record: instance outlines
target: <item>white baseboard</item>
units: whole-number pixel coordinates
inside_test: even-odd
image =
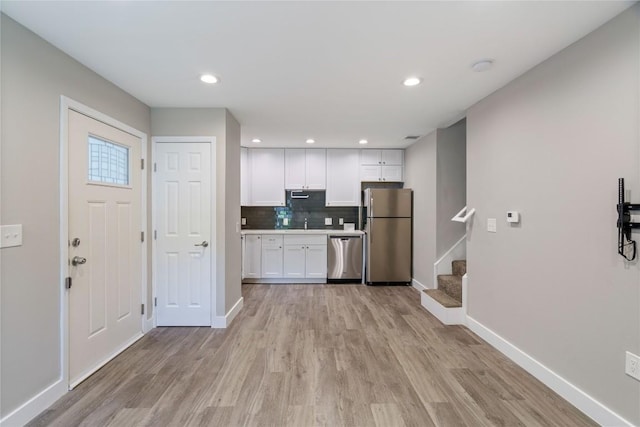
[[[228,327],[243,307],[243,297],[241,297],[228,312],[225,316],[217,316],[215,317],[211,327],[214,328],[224,328]]]
[[[510,359],[539,380],[596,422],[602,426],[609,427],[632,426],[633,424],[623,418],[539,362],[482,324],[467,315],[467,326],[472,331]]]
[[[49,407],[68,392],[67,384],[62,379],[58,379],[57,381],[48,387],[0,420],[0,427],[8,427],[23,426]]]
[[[441,322],[446,325],[461,325],[465,324],[465,313],[463,307],[448,308],[443,306],[424,292],[421,292],[421,305]]]
[[[416,289],[421,292],[424,290],[429,289],[429,288],[420,282],[415,279],[412,279],[411,283],[412,287]]]
[[[145,319],[144,325],[144,329],[143,333],[145,333],[145,334],[152,329],[156,327],[155,324],[155,314],[149,319]]]

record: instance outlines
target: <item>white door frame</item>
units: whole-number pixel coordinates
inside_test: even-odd
[[[68,260],[69,256],[68,239],[69,222],[68,217],[68,205],[69,201],[68,186],[68,155],[69,151],[68,132],[68,121],[69,111],[72,110],[137,137],[141,139],[141,158],[145,161],[147,150],[147,134],[136,129],[70,98],[61,95],[60,104],[60,218],[60,284],[61,294],[60,309],[61,317],[60,322],[61,344],[61,378],[70,390],[69,365],[69,291],[65,287],[65,278],[69,276],[69,269]],[[141,220],[142,229],[145,233],[145,242],[142,246],[141,262],[142,266],[141,294],[142,302],[146,307],[147,295],[147,200],[147,167],[146,165],[141,177]],[[146,321],[146,316],[142,316],[141,325],[142,335],[150,329]]]
[[[211,295],[211,327],[214,327],[214,322],[216,318],[216,289],[217,279],[216,275],[217,269],[216,265],[217,251],[217,235],[216,222],[217,214],[216,210],[217,200],[216,173],[217,169],[216,160],[216,136],[189,137],[155,136],[151,138],[152,144],[151,163],[155,173],[155,165],[157,160],[156,153],[156,148],[158,143],[207,143],[211,144],[211,166],[210,170],[211,182],[210,217],[211,223],[210,228],[211,232],[210,243]],[[153,327],[157,327],[157,314],[155,304],[155,299],[157,295],[157,241],[155,237],[157,226],[157,198],[155,194],[157,186],[155,175],[153,173],[152,182],[152,232],[153,236],[152,243],[152,301],[154,301],[153,314]]]

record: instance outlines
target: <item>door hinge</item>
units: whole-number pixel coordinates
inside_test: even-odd
[[[154,297],[154,307],[157,307],[157,297]]]
[[[142,231],[141,234],[141,242],[144,242],[144,231]]]
[[[153,166],[153,171],[156,172],[157,172],[157,165],[155,162]]]
[[[141,315],[144,315],[145,313],[145,305],[143,304],[141,304]]]
[[[66,277],[65,280],[65,288],[67,289],[71,289],[72,285],[72,278],[70,277]]]
[[[141,159],[141,169],[144,170],[144,159]]]
[[[157,230],[154,230],[154,240],[157,240]]]

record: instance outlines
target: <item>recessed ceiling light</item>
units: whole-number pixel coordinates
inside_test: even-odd
[[[203,74],[202,76],[201,74],[200,80],[205,83],[214,84],[218,82],[219,81],[217,77],[213,75],[209,74]]]
[[[491,59],[481,59],[483,60],[476,61],[471,67],[473,71],[478,72],[483,72],[489,70],[492,66],[494,61]]]
[[[312,144],[315,143],[315,140],[310,138],[311,139],[307,139],[305,142],[308,144]]]
[[[422,81],[422,79],[418,77],[407,77],[403,82],[404,85],[407,86],[414,86],[419,85]]]
[[[364,139],[360,139],[362,140],[359,140],[359,144],[363,145],[368,143],[368,140]]]
[[[253,143],[260,143],[262,142],[261,139],[257,138],[255,138],[250,141]]]

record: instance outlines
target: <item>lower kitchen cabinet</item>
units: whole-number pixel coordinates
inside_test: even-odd
[[[305,272],[306,246],[303,244],[285,244],[283,261],[284,267],[284,277],[292,279],[300,278],[305,278]]]
[[[262,279],[271,283],[277,278],[286,283],[325,283],[327,276],[327,235],[312,235],[294,234],[290,235],[266,234],[259,235],[255,234],[244,234],[243,239],[242,262],[242,278],[247,279],[251,282],[258,282]]]
[[[306,246],[305,269],[305,278],[312,278],[327,279],[327,244],[325,239],[325,244],[311,244]]]
[[[283,278],[283,235],[262,235],[262,271],[261,278]]]
[[[327,275],[327,239],[325,235],[284,235],[284,277],[293,279],[298,278],[303,279],[326,279]]]
[[[248,234],[243,236],[243,249],[242,260],[243,278],[256,279],[261,277],[262,273],[262,241],[260,235],[254,235]]]

